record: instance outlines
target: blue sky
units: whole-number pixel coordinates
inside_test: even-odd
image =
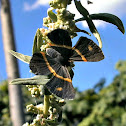
[[[83,62],[77,62],[76,61],[74,70],[75,74],[73,81],[73,83],[74,87],[78,87],[78,89],[82,91],[86,89],[91,88],[102,78],[106,78],[106,84],[110,84],[111,83],[114,76],[119,73],[115,70],[115,64],[120,60],[126,60],[126,34],[123,35],[117,28],[117,27],[111,24],[106,23],[100,22],[95,22],[103,43],[103,47],[102,49],[106,58],[102,61],[93,63]],[[49,6],[47,5],[47,1],[39,0],[21,0],[19,1],[15,0],[10,0],[11,2],[11,6],[12,14],[14,29],[15,39],[17,50],[17,51],[26,55],[32,55],[32,47],[34,36],[36,32],[37,28],[42,28],[43,21],[43,17],[47,17],[47,9]],[[101,0],[95,0],[92,5],[87,6],[85,3],[83,3],[89,10],[90,13],[94,13],[103,12],[109,12],[113,14],[115,14],[123,21],[125,29],[126,27],[126,10],[124,4],[126,1],[124,0],[111,0],[111,2],[108,0],[102,0],[102,3],[100,2]],[[5,79],[7,78],[5,62],[3,46],[2,41],[1,24],[0,26],[0,81]],[[29,71],[29,65],[24,63],[23,62],[18,60],[19,64],[20,74],[21,78],[28,78],[32,76],[33,76]],[[89,30],[85,24],[80,23],[79,22],[78,27],[82,28],[82,26],[85,30],[90,31]],[[92,36],[88,37],[98,44],[96,39]],[[77,39],[76,37],[73,42],[74,44],[77,40]],[[72,7],[68,7],[69,10],[73,10]],[[77,12],[77,14],[76,18],[80,17],[80,16]],[[79,36],[85,36],[85,34],[79,34]]]

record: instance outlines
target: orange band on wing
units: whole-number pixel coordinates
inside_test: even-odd
[[[69,46],[64,45],[60,45],[49,43],[50,46],[60,47],[64,48],[71,49],[76,51],[78,55],[80,55],[83,61],[86,62],[87,62],[87,60],[82,54],[79,50],[74,47],[73,48]]]
[[[52,74],[58,78],[63,79],[61,80],[67,81],[72,83],[72,80],[68,78],[65,78],[57,74],[55,71],[50,65],[48,61],[44,52],[40,52],[42,55],[45,61],[47,66],[51,73],[54,73]]]
[[[83,56],[79,50],[75,48],[74,50],[79,54],[77,55],[80,55],[83,61],[87,62],[87,59]]]
[[[62,91],[64,89],[61,87],[56,88],[57,91]]]

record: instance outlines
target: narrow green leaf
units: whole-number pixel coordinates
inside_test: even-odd
[[[36,53],[37,51],[38,53],[37,46],[37,31],[34,38],[34,39],[32,51],[32,54]]]
[[[34,40],[32,52],[33,54],[37,52],[40,52],[40,47],[41,47],[43,43],[42,34],[40,30],[41,29],[37,29],[37,31],[35,35]]]
[[[57,21],[57,17],[55,13],[53,12],[54,8],[49,8],[47,12],[49,17],[54,21],[52,22],[56,22]]]
[[[120,31],[124,34],[125,32],[124,26],[121,20],[116,16],[112,14],[106,13],[100,13],[96,14],[92,14],[89,16],[93,19],[91,20],[101,20],[105,21],[109,23],[111,23],[117,26]],[[84,17],[81,18],[76,20],[76,22],[86,20],[86,18]]]
[[[12,50],[10,50],[10,53],[17,58],[24,62],[29,64],[30,60],[31,60],[31,56],[29,56],[16,52]]]
[[[86,21],[88,25],[90,30],[96,38],[97,39],[99,43],[99,47],[102,48],[102,42],[99,34],[90,16],[88,11],[84,8],[80,2],[81,1],[74,0],[75,2],[76,7],[80,14],[82,14],[85,18]]]
[[[98,14],[92,14],[91,17],[92,19],[97,20],[99,19],[113,24],[117,26],[120,31],[121,31],[124,35],[125,31],[122,21],[116,16],[112,14],[106,13],[102,13]]]
[[[17,85],[45,85],[49,80],[47,76],[40,75],[36,75],[38,76],[35,76],[31,78],[19,78],[12,80],[10,84]]]
[[[41,47],[43,43],[42,34],[39,28],[37,31],[37,47],[38,51],[40,51],[40,47]]]

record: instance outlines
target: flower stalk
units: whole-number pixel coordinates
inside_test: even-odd
[[[49,95],[44,95],[44,108],[43,112],[44,118],[47,118],[48,116],[49,104]]]

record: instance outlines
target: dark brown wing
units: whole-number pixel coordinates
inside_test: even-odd
[[[105,58],[104,57],[104,56],[102,51],[99,46],[98,46],[91,40],[85,37],[80,37],[79,41],[77,43],[73,48],[73,53],[71,57],[70,56],[70,60],[75,61],[86,61],[84,62],[89,61],[94,62],[99,61]]]
[[[74,88],[72,84],[72,79],[71,81],[69,73],[66,67],[62,66],[57,72],[57,76],[58,75],[62,77],[57,77],[53,76],[51,80],[46,84],[46,86],[50,91],[52,93],[58,96],[59,97],[63,98],[64,99],[73,99],[75,97],[75,93]]]
[[[52,93],[62,98],[73,99],[75,94],[71,79],[68,71],[66,67],[62,66],[59,62],[56,61],[58,60],[54,60],[55,55],[50,55],[50,56],[45,54],[44,52],[40,52],[42,53],[37,53],[33,54],[33,56],[30,62],[30,68],[34,74],[35,73],[37,75],[47,75],[51,73],[53,74],[53,77],[49,80],[51,81],[47,82],[46,86],[50,91]],[[55,51],[50,50],[46,51],[50,54],[52,54],[49,52],[53,52],[54,53]]]
[[[47,34],[49,35],[47,35],[49,39],[50,39],[53,44],[53,46],[50,46],[57,51],[65,58],[70,56],[71,54],[71,50],[63,47],[64,45],[67,46],[72,47],[72,44],[71,39],[67,30],[60,29],[56,29],[54,30],[49,33]],[[61,47],[58,46],[59,44],[60,46]]]
[[[32,58],[30,62],[30,65],[29,66],[33,73],[37,75],[47,75],[55,71],[56,72],[61,66],[62,65],[57,62],[51,57],[47,55],[43,52],[40,53],[37,53],[33,54]]]
[[[72,46],[72,44],[71,39],[67,30],[60,29],[56,29],[54,30],[47,34],[49,35],[47,35],[48,37],[52,42],[53,43],[59,45],[63,45]]]

